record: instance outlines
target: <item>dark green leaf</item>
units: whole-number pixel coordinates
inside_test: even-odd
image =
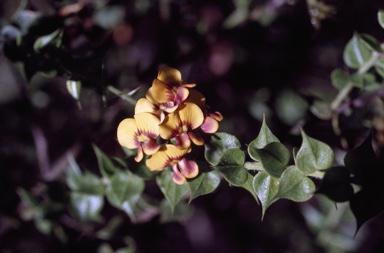
[[[220,182],[220,176],[218,172],[213,170],[211,171],[201,171],[199,175],[196,177],[190,180],[188,180],[188,184],[190,191],[191,195],[190,196],[190,202],[194,199],[200,196],[208,194],[212,192],[219,186]]]
[[[303,139],[302,144],[297,154],[296,159],[296,163],[299,169],[305,173],[309,174],[313,173],[317,170],[322,170],[330,168],[332,166],[334,159],[334,155],[332,149],[326,144],[322,142],[308,136],[302,130],[302,137]]]
[[[279,191],[276,197],[288,199],[297,202],[301,202],[306,201],[312,197],[315,191],[315,186],[312,180],[305,176],[305,174],[296,167],[298,166],[290,166],[285,170],[280,179]]]
[[[248,153],[249,151],[251,157],[256,160],[261,162],[262,166],[265,170],[269,174],[275,177],[280,177],[289,161],[290,157],[289,151],[282,143],[278,142],[271,142],[261,149],[258,149],[251,147],[248,148]]]
[[[205,158],[207,162],[214,166],[218,164],[219,164],[220,161],[224,152],[228,149],[235,148],[240,148],[241,146],[240,142],[238,140],[235,136],[225,133],[223,133],[219,132],[212,135],[210,141],[206,142],[205,145]]]
[[[191,215],[192,211],[191,205],[189,205],[185,202],[179,202],[173,209],[170,204],[167,200],[163,200],[160,204],[160,221],[163,222],[181,221],[185,220]]]
[[[107,178],[111,177],[117,170],[117,169],[110,158],[100,149],[95,145],[92,145],[93,148],[96,156],[97,157],[98,165],[100,171],[103,176]]]
[[[382,9],[381,8],[378,12],[378,21],[381,27],[384,28],[384,10]]]
[[[299,121],[303,119],[306,114],[308,108],[308,104],[306,100],[300,95],[298,93],[291,90],[284,90],[280,92],[275,101],[275,111],[279,118],[286,124],[292,126],[298,124]]]
[[[349,74],[341,69],[336,69],[332,71],[331,76],[331,80],[334,87],[338,89],[342,89],[343,88],[348,84],[349,80]]]
[[[350,68],[357,69],[359,68],[367,62],[368,62],[371,57],[373,51],[377,50],[378,44],[376,40],[372,37],[368,35],[361,35],[356,33],[352,38],[347,44],[345,48],[343,56],[345,62]]]
[[[89,194],[85,193],[75,192],[71,192],[70,198],[71,204],[76,216],[79,217],[80,220],[85,221],[100,221],[101,219],[100,212],[104,204],[104,200],[103,196]]]
[[[239,186],[246,190],[250,193],[252,194],[252,195],[255,199],[258,204],[259,204],[259,200],[253,186],[254,175],[249,172],[247,174],[247,180]]]
[[[223,174],[224,178],[232,185],[239,186],[246,182],[248,176],[248,172],[244,167],[245,156],[244,152],[237,148],[235,148],[226,150],[223,154],[219,165],[214,167],[219,170],[219,172]]]
[[[61,44],[62,35],[63,35],[62,31],[59,29],[47,35],[42,36],[38,38],[35,42],[33,46],[35,52],[39,53],[40,51],[50,44],[56,47],[59,47]]]
[[[265,117],[263,117],[262,125],[258,135],[256,139],[255,139],[250,143],[248,147],[248,151],[251,157],[255,160],[257,160],[256,159],[252,157],[252,150],[264,148],[267,144],[274,142],[280,142],[278,138],[274,135],[268,127],[265,120]]]
[[[122,171],[118,171],[111,176],[109,184],[106,190],[106,196],[111,205],[115,207],[125,211],[131,218],[131,219],[135,219],[135,208],[138,201],[144,188],[144,181],[139,177],[135,175],[128,171],[124,172]]]
[[[375,68],[375,69],[379,75],[383,78],[384,78],[384,58],[379,58],[377,62],[376,62],[374,66]]]
[[[321,185],[317,192],[323,194],[327,196],[332,200],[337,202],[341,202],[348,201],[353,197],[354,191],[352,185],[351,186],[350,171],[345,167],[334,167],[327,170],[321,182]]]
[[[262,217],[264,217],[265,212],[269,206],[277,200],[277,195],[279,188],[279,179],[274,177],[270,175],[267,172],[263,171],[261,172],[260,172],[254,177],[253,182],[253,187],[262,205]]]
[[[172,212],[173,212],[175,207],[180,201],[187,193],[189,189],[187,184],[179,185],[173,182],[173,172],[169,169],[171,168],[166,168],[162,173],[157,176],[156,181],[161,190],[165,197],[168,201],[171,207]]]

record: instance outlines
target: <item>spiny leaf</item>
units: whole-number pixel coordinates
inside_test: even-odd
[[[256,139],[255,139],[249,144],[248,148],[248,151],[252,158],[252,155],[250,151],[249,150],[252,149],[259,149],[263,148],[268,144],[274,142],[280,142],[278,138],[274,135],[268,127],[266,123],[265,117],[264,115],[261,128],[258,135]]]
[[[302,130],[302,137],[303,139],[302,144],[296,156],[296,163],[299,169],[304,172],[308,174],[313,173],[317,170],[322,170],[330,168],[332,166],[334,159],[334,155],[332,149],[326,144],[322,142],[308,136]]]
[[[256,194],[262,205],[262,217],[264,217],[264,215],[268,207],[277,200],[278,200],[277,195],[279,188],[279,179],[274,177],[270,175],[267,172],[263,171],[261,172],[260,172],[254,177],[253,182],[253,187]]]
[[[225,133],[223,133],[219,132],[212,135],[210,141],[209,141],[205,143],[205,151],[204,155],[207,162],[214,166],[218,164],[219,164],[224,152],[228,149],[235,148],[240,148],[241,146],[240,142],[239,141],[235,136]]]

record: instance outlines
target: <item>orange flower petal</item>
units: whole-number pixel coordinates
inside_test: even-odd
[[[172,165],[176,163],[181,160],[181,158],[185,155],[190,152],[190,149],[180,149],[175,146],[176,145],[166,144],[165,147],[166,152],[168,157],[169,157],[170,164]]]
[[[142,148],[144,153],[148,155],[151,155],[155,153],[159,150],[160,146],[161,145],[157,144],[156,140],[152,139],[152,140],[146,142],[142,144]]]
[[[173,174],[173,180],[176,184],[181,185],[185,183],[186,179],[180,171],[178,170],[177,165],[178,164],[176,164],[172,166]]]
[[[136,135],[138,130],[137,127],[135,119],[131,118],[127,118],[120,122],[117,129],[117,139],[120,145],[126,147],[130,149],[134,149],[139,147],[140,145],[135,138]]]
[[[152,84],[152,85],[148,90],[146,94],[146,98],[153,103],[156,103],[160,104],[165,103],[169,101],[174,101],[175,97],[175,91],[163,82],[159,80],[155,79]]]
[[[162,139],[168,140],[174,137],[178,134],[179,134],[180,124],[180,119],[177,113],[172,113],[167,115],[166,115],[162,123],[159,127],[159,133]]]
[[[141,113],[135,115],[136,124],[140,134],[144,135],[151,139],[156,139],[159,135],[159,127],[160,119],[156,116],[150,113]]]
[[[201,126],[202,131],[206,133],[214,133],[218,130],[219,126],[218,122],[214,119],[211,117],[207,116],[204,121],[204,122]]]
[[[194,133],[192,132],[188,132],[188,135],[190,139],[194,144],[198,146],[202,146],[204,143],[204,139],[199,137]]]
[[[151,171],[160,171],[164,169],[165,167],[169,166],[169,162],[168,157],[164,148],[160,148],[157,152],[152,155],[149,156],[146,161],[146,165],[149,169]]]
[[[186,103],[178,107],[180,108],[179,112],[179,116],[183,126],[186,126],[188,130],[192,130],[197,128],[202,124],[204,120],[204,116],[202,111],[196,104],[190,103]],[[183,130],[186,131],[186,129]]]
[[[135,159],[136,162],[140,162],[143,158],[144,157],[144,153],[142,148],[140,145],[137,150],[137,154],[134,159]]]
[[[161,67],[158,73],[157,79],[171,86],[174,86],[179,85],[182,83],[182,79],[180,71],[176,69],[166,66],[162,66],[164,67]]]
[[[158,113],[158,109],[156,105],[155,105],[147,99],[146,98],[142,98],[138,100],[135,107],[135,114],[143,113],[146,112],[156,114]]]
[[[213,113],[210,113],[208,116],[213,118],[214,119],[219,122],[223,120],[223,116],[220,112],[217,111]]]
[[[196,84],[182,84],[181,86],[188,88],[192,88],[196,86]]]
[[[190,148],[191,144],[191,141],[187,133],[183,133],[175,137],[176,141],[176,147],[180,149],[186,149]]]
[[[186,178],[193,178],[197,176],[199,172],[199,169],[197,163],[194,161],[183,158],[182,160],[178,162],[178,168],[182,175]]]

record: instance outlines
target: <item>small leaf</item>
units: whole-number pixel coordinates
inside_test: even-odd
[[[322,170],[330,168],[332,166],[334,159],[334,155],[332,149],[326,144],[322,142],[308,136],[302,130],[302,137],[303,139],[302,144],[297,154],[296,159],[296,163],[299,169],[305,173],[309,174],[313,173],[317,170]]]
[[[218,172],[213,170],[211,171],[203,171],[196,177],[191,180],[188,180],[188,184],[190,192],[191,193],[189,202],[190,202],[194,199],[200,196],[208,194],[212,192],[219,186],[220,182],[220,176]],[[201,168],[201,166],[198,167]]]
[[[262,205],[262,217],[264,217],[265,212],[269,206],[277,200],[278,200],[277,195],[279,188],[279,179],[274,177],[270,175],[267,172],[263,171],[261,172],[260,172],[254,177],[253,182],[253,187],[255,192]]]
[[[187,193],[189,189],[187,184],[179,185],[173,182],[173,172],[169,169],[171,168],[166,168],[162,173],[157,176],[156,181],[161,190],[165,197],[168,201],[171,207],[172,212],[173,212],[175,207],[180,201]]]
[[[263,149],[258,149],[251,147],[248,148],[248,153],[249,151],[251,157],[256,160],[261,162],[263,168],[271,175],[275,177],[279,178],[285,169],[290,159],[290,155],[289,151],[282,143],[278,142],[273,142],[266,145]]]
[[[343,88],[348,84],[349,80],[349,74],[341,69],[336,69],[332,71],[331,76],[331,80],[334,87],[338,89],[342,89]]]
[[[263,148],[268,144],[274,142],[280,142],[278,138],[274,135],[268,127],[266,123],[265,117],[263,117],[262,125],[258,135],[256,139],[255,139],[250,143],[248,147],[248,151],[251,157],[255,160],[257,160],[253,157],[252,156],[252,152],[250,152],[250,148],[251,150],[255,149],[259,149]]]
[[[275,111],[277,115],[281,120],[283,122],[288,125],[292,126],[298,124],[299,121],[303,119],[307,112],[308,104],[306,100],[300,95],[296,92],[292,90],[282,90],[278,95],[275,101]]]
[[[384,58],[379,58],[377,62],[376,62],[374,66],[375,68],[375,69],[379,75],[383,78],[384,78]]]
[[[321,193],[327,196],[332,200],[338,202],[342,202],[350,200],[354,194],[353,188],[351,184],[350,175],[350,171],[345,167],[334,167],[327,170],[321,182],[321,185],[317,192],[317,193]]]
[[[100,171],[103,176],[108,178],[112,176],[117,170],[117,169],[110,158],[100,149],[95,145],[93,144],[92,146],[94,150],[96,157],[97,157],[98,165]]]
[[[75,192],[71,192],[71,193],[70,197],[71,205],[76,215],[83,221],[99,221],[102,219],[99,213],[100,213],[101,210],[104,204],[104,200],[103,196],[89,194],[85,193]]]
[[[378,46],[377,41],[371,36],[365,34],[361,34],[361,35],[356,33],[347,44],[344,50],[343,56],[345,61],[346,65],[353,69],[357,69],[363,65],[368,62],[371,57],[372,52],[376,50]]]
[[[79,100],[80,99],[80,95],[81,87],[82,86],[81,81],[67,80],[66,82],[66,86],[68,91],[75,100]]]
[[[310,107],[310,111],[317,117],[320,119],[325,120],[330,120],[332,116],[332,111],[329,103],[326,102],[321,100],[316,99],[312,104]]]
[[[380,9],[378,12],[378,21],[381,27],[384,29],[384,9]]]
[[[144,189],[144,181],[139,177],[133,174],[129,171],[124,172],[122,171],[118,171],[111,176],[109,185],[106,190],[106,196],[111,205],[115,207],[125,211],[129,215],[131,219],[135,220],[135,208],[138,201]]]
[[[38,53],[45,47],[50,44],[52,44],[57,47],[59,47],[60,46],[63,33],[62,32],[60,29],[57,30],[47,35],[39,37],[35,42],[33,46],[34,51]]]
[[[315,185],[312,180],[305,176],[305,174],[296,167],[298,166],[289,166],[283,173],[280,179],[280,184],[278,193],[276,197],[288,199],[297,202],[301,202],[306,201],[312,197],[316,189]]]
[[[237,148],[232,148],[234,149],[229,149],[225,151],[223,155],[219,165],[214,167],[219,170],[219,172],[223,174],[224,178],[232,185],[239,186],[246,182],[248,176],[248,172],[244,167],[245,156],[244,152]]]
[[[205,145],[205,158],[207,162],[214,166],[218,164],[220,161],[224,152],[228,149],[234,148],[238,148],[242,147],[239,141],[235,136],[225,133],[220,132],[212,135],[210,141],[206,142]]]
[[[191,205],[189,205],[185,202],[179,202],[173,209],[170,204],[167,200],[163,199],[160,204],[160,221],[164,223],[167,222],[171,222],[175,221],[179,222],[187,219],[191,214],[193,210]]]

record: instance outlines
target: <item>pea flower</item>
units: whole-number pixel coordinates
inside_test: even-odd
[[[186,154],[190,152],[190,149],[179,149],[174,145],[170,144],[166,144],[160,148],[157,152],[147,158],[146,162],[146,166],[152,171],[159,170],[163,170],[165,167],[172,166],[173,174],[173,181],[178,184],[184,184],[187,178],[193,178],[197,176],[199,171],[197,163],[195,161],[189,160],[184,157]]]
[[[134,115],[134,118],[128,118],[123,120],[119,125],[117,129],[117,137],[118,141],[121,145],[130,149],[137,149],[137,154],[135,158],[135,162],[140,162],[143,158],[144,154],[150,155],[155,153],[159,150],[160,146],[156,142],[159,135],[159,119],[154,115],[150,113],[142,113]]]

